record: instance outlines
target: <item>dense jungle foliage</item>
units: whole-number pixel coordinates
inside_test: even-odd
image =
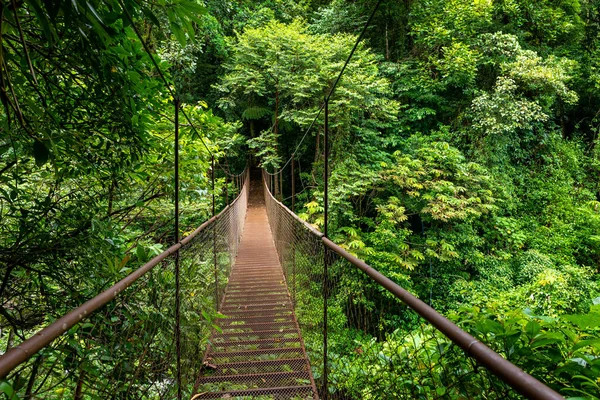
[[[332,239],[439,310],[517,364],[567,397],[600,399],[600,147],[596,147],[600,128],[600,0],[384,0],[329,104],[331,133],[330,230]],[[321,229],[323,225],[323,114],[302,141],[375,3],[371,1],[210,0],[2,1],[0,11],[0,97],[3,106],[0,133],[0,343],[2,352],[124,276],[173,242],[173,93],[197,128],[182,120],[181,159],[182,234],[210,217],[210,156],[202,140],[217,158],[217,209],[224,206],[225,172],[240,173],[250,152],[270,172],[283,167],[284,195],[289,203],[291,170],[286,162],[297,147],[297,208],[300,216]],[[373,378],[361,364],[377,362],[356,352],[339,360],[358,387],[367,387]],[[342,324],[338,327],[360,346],[384,354],[394,337],[378,342],[357,338]],[[175,92],[170,93],[151,60],[152,56]],[[367,282],[360,290],[376,292]],[[149,56],[135,30],[148,45]],[[386,377],[378,382],[384,394]]]

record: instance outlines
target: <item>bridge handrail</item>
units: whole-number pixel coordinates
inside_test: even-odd
[[[270,201],[277,205],[323,242],[324,246],[345,259],[366,274],[375,282],[387,290],[411,309],[427,321],[455,344],[465,351],[467,355],[475,360],[519,393],[530,399],[538,400],[564,400],[564,397],[532,376],[528,374],[449,320],[434,309],[385,276],[362,260],[352,255],[329,239],[307,222],[301,219],[286,206],[275,198],[269,189],[263,173],[263,185],[265,193],[270,197]]]
[[[261,171],[263,172],[262,179],[263,188],[268,195],[270,196],[270,200],[273,201],[283,209],[294,219],[302,225],[309,231],[316,236],[320,238],[324,236],[324,234],[307,222],[302,219],[294,213],[286,206],[281,202],[274,197],[270,191],[266,182],[265,175],[263,174],[270,174],[264,169]]]
[[[206,221],[190,234],[128,275],[112,286],[52,323],[18,345],[9,349],[6,353],[0,356],[0,379],[4,378],[18,366],[33,356],[71,328],[114,299],[125,290],[168,257],[175,253],[189,242],[207,227],[211,225],[225,214],[227,210],[234,206],[248,189],[249,179],[249,170],[246,166],[244,182],[238,196],[219,213]]]

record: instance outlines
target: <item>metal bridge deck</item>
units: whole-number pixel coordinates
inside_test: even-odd
[[[197,381],[194,399],[223,398],[249,399],[257,397],[261,399],[318,399],[316,388],[282,269],[280,264],[267,218],[262,189],[260,182],[254,181],[251,186],[248,211],[237,258],[233,267],[220,310],[227,318],[219,321],[221,332],[214,332],[204,359],[204,373]]]

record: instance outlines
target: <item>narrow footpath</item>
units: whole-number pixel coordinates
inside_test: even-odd
[[[213,333],[204,361],[204,374],[198,378],[195,399],[223,398],[232,399],[318,399],[316,388],[284,276],[273,240],[267,217],[261,181],[253,180],[251,184],[249,207],[237,257],[235,261],[220,310],[228,318],[220,320],[219,325],[222,331]]]

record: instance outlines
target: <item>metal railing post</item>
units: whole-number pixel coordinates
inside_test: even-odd
[[[295,258],[296,252],[296,245],[295,240],[296,230],[295,225],[292,229],[292,239],[290,245],[291,254],[292,270],[292,302],[294,309],[296,306],[296,256]]]
[[[295,162],[294,157],[292,154],[291,161],[291,188],[292,192],[291,197],[291,210],[294,214],[295,212]]]
[[[181,346],[180,305],[180,250],[178,248],[175,254],[175,314],[176,324],[175,328],[176,362],[177,386],[177,399],[182,400],[181,359]],[[176,245],[180,241],[179,226],[179,111],[180,103],[178,98],[174,98],[175,111],[174,122],[175,128],[174,137],[174,201],[175,205],[174,216],[174,237]]]
[[[232,221],[230,217],[228,222],[229,226],[226,233],[227,252],[229,259],[229,267],[230,269],[233,263],[232,250],[231,252],[232,246],[232,232],[231,225]],[[225,188],[224,186],[225,194],[225,206],[227,207],[229,204],[229,193],[228,189],[229,179],[229,175],[225,172]],[[235,216],[235,209],[234,214]]]
[[[323,297],[324,300],[323,307],[323,390],[322,399],[327,400],[328,396],[328,354],[327,350],[328,342],[328,287],[329,283],[328,274],[328,265],[327,248],[323,247],[324,259]],[[328,238],[328,189],[329,167],[329,99],[325,99],[324,118],[324,198],[324,236]]]
[[[191,233],[174,244],[167,249],[127,275],[116,283],[44,327],[16,346],[11,347],[5,353],[0,355],[0,380],[5,378],[18,367],[29,360],[60,337],[66,332],[81,322],[89,319],[92,314],[116,299],[123,299],[123,294],[151,271],[157,270],[177,254],[178,250],[185,247],[194,240],[200,240],[205,241],[204,236],[198,236],[204,232],[208,232],[206,243],[210,240],[209,230],[219,219],[227,215],[228,210],[226,209],[204,222]],[[238,223],[243,224],[247,209],[248,187],[246,186],[242,194],[234,200],[234,204],[238,204],[237,210],[241,211],[238,215]],[[239,205],[241,201],[245,207]],[[241,176],[248,177],[247,173]]]
[[[283,183],[282,170],[280,170],[279,173],[279,187],[280,201],[283,202]]]
[[[296,262],[295,255],[296,251],[295,240],[295,225],[291,232],[292,238],[290,247],[291,249],[292,273],[292,299],[293,307],[297,306],[296,305]],[[292,155],[291,160],[291,188],[292,192],[291,197],[291,209],[294,214],[295,210],[295,164],[294,155]]]
[[[213,224],[213,257],[214,269],[215,291],[215,297],[216,311],[220,310],[219,309],[219,289],[218,268],[217,264],[216,243],[216,224]],[[214,154],[211,158],[211,170],[212,192],[212,216],[215,217],[215,169]]]
[[[275,198],[278,199],[279,197],[279,175],[276,170],[273,175],[275,190]]]

